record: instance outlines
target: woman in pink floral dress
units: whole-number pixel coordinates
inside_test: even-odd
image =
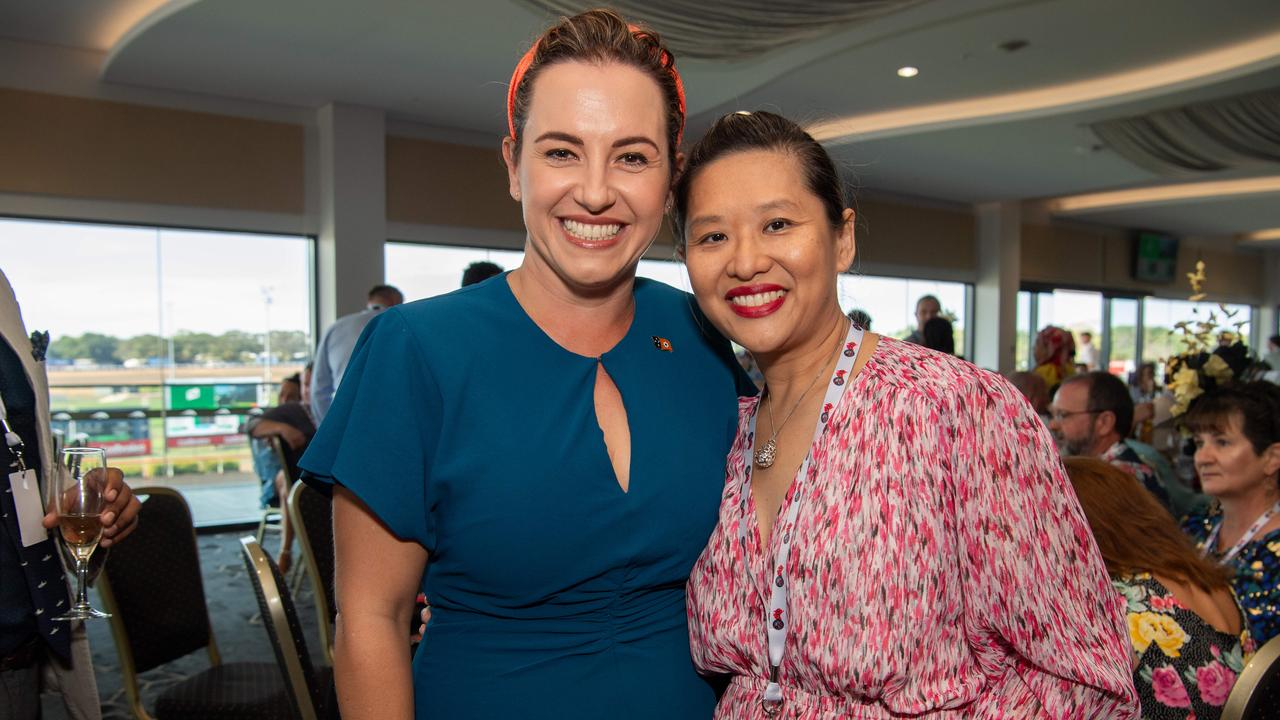
[[[738,113],[721,118],[693,150],[676,192],[676,216],[693,289],[705,314],[728,336],[751,351],[767,379],[761,399],[741,399],[738,436],[729,454],[718,526],[687,585],[693,658],[701,671],[732,676],[717,710],[717,718],[1132,718],[1138,713],[1122,610],[1045,427],[1017,391],[996,375],[917,346],[868,334],[847,321],[837,302],[836,277],[854,259],[853,212],[845,208],[840,179],[825,151],[793,123],[770,113]]]

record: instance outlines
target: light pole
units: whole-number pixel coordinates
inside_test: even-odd
[[[264,353],[265,357],[264,372],[264,381],[270,383],[271,357],[270,332],[271,332],[271,318],[270,313],[273,300],[273,286],[262,286],[261,291],[264,301],[266,325],[266,331],[264,335]]]

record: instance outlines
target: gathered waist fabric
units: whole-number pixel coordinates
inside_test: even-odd
[[[865,701],[832,694],[814,693],[797,687],[783,684],[782,688],[784,703],[780,718],[788,720],[833,720],[837,718],[860,720],[892,720],[903,716],[892,712],[881,703],[870,700]],[[763,678],[735,676],[718,706],[715,716],[717,720],[757,719],[763,716],[760,702],[763,697],[767,681]],[[927,714],[930,720],[968,717],[963,710],[933,710]]]

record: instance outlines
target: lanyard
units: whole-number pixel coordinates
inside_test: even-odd
[[[789,625],[789,591],[787,575],[787,566],[797,518],[813,454],[813,448],[821,438],[833,409],[839,400],[854,364],[857,351],[863,340],[864,331],[851,322],[837,364],[827,388],[820,415],[816,423],[810,449],[796,475],[790,499],[791,504],[785,518],[773,528],[773,534],[782,533],[780,542],[772,568],[771,595],[768,614],[765,619],[768,642],[769,680],[761,703],[765,714],[771,717],[780,713],[783,700],[781,687],[778,681]],[[759,407],[758,403],[750,421],[746,455],[746,466],[740,492],[743,515],[739,522],[738,537],[745,550],[749,516],[747,510],[756,434],[756,423]],[[750,586],[755,584],[748,560],[747,570]]]
[[[1280,513],[1280,500],[1276,504],[1260,515],[1239,540],[1220,559],[1220,563],[1225,564],[1229,563],[1275,514]],[[1202,550],[1202,556],[1207,556],[1216,545],[1218,536],[1224,520],[1220,520],[1210,534]]]
[[[27,468],[25,462],[23,454],[25,446],[20,436],[9,427],[7,420],[7,410],[3,401],[3,397],[0,395],[0,432],[3,433],[6,445],[9,449],[17,465],[19,472],[25,473]]]

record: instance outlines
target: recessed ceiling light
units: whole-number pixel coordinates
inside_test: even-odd
[[[902,66],[897,71],[897,75],[904,78],[909,78],[914,77],[919,74],[919,69],[913,66]]]

